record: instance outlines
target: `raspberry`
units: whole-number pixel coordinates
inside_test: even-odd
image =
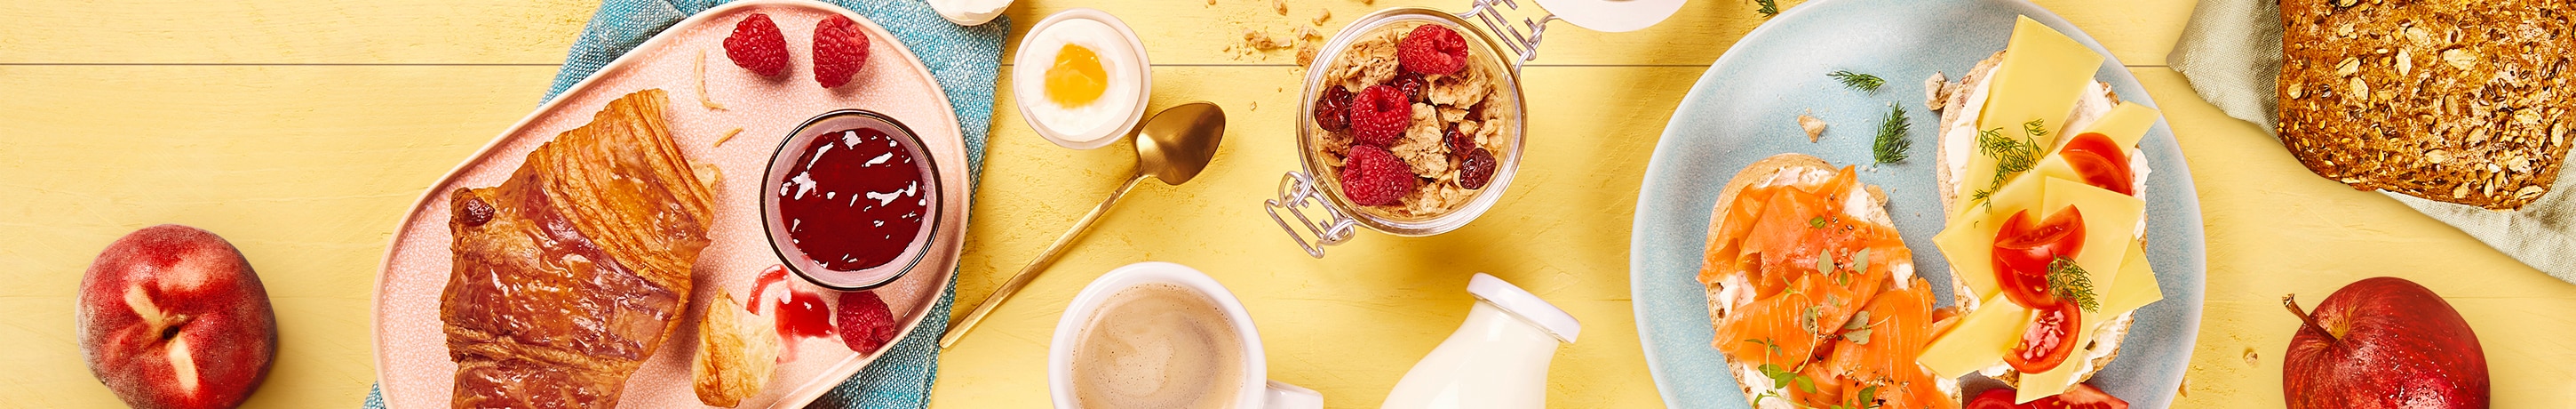
[[[1341,187],[1346,196],[1354,203],[1366,206],[1398,205],[1402,197],[1413,191],[1417,182],[1409,167],[1384,148],[1375,146],[1359,145],[1351,147],[1346,165],[1340,175]]]
[[[772,77],[782,74],[788,66],[788,53],[784,44],[784,38],[779,29],[765,13],[754,13],[738,22],[733,32],[723,42],[726,54],[735,64],[764,77]]]
[[[815,30],[813,45],[815,78],[823,88],[837,88],[847,83],[868,61],[870,40],[854,21],[845,16],[836,15],[819,22]]]
[[[874,353],[895,338],[898,326],[887,304],[878,296],[871,291],[841,292],[835,319],[839,335],[851,349],[864,355]]]
[[[1422,101],[1422,91],[1428,82],[1420,74],[1409,72],[1401,72],[1389,80],[1388,84],[1397,88],[1404,93],[1408,101]]]
[[[1475,149],[1476,147],[1472,136],[1458,132],[1456,129],[1452,128],[1444,131],[1444,140],[1449,150],[1450,157],[1465,157],[1470,149]]]
[[[1349,128],[1350,123],[1348,115],[1348,111],[1355,95],[1339,85],[1329,85],[1324,93],[1317,101],[1313,110],[1315,120],[1319,127],[1327,131],[1339,132]]]
[[[1361,91],[1352,102],[1347,115],[1354,139],[1362,144],[1377,146],[1382,148],[1391,146],[1397,142],[1411,124],[1412,108],[1400,89],[1378,84]]]
[[[1496,160],[1491,152],[1481,148],[1476,148],[1466,155],[1459,167],[1459,182],[1461,187],[1468,189],[1480,189],[1490,182],[1496,170]]]
[[[1401,67],[1411,72],[1446,75],[1454,74],[1465,68],[1468,51],[1467,45],[1460,35],[1446,27],[1435,25],[1418,26],[1399,42],[1397,56]]]

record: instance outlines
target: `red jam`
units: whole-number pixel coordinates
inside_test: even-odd
[[[930,186],[923,186],[928,166],[918,163],[909,149],[882,129],[862,127],[823,134],[801,150],[801,157],[777,184],[776,201],[783,225],[795,247],[824,268],[839,271],[859,271],[887,264],[905,255],[924,225]]]
[[[831,313],[818,293],[797,290],[784,282],[788,272],[784,266],[773,266],[758,277],[751,291],[752,297],[746,302],[745,309],[756,314],[760,312],[759,306],[767,300],[775,299],[775,325],[783,344],[790,344],[798,338],[824,338],[833,336],[835,330],[830,321]],[[772,296],[770,290],[773,285],[777,286],[778,295]]]

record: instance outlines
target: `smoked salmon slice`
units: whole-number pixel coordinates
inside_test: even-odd
[[[1787,399],[1810,407],[1869,406],[1896,408],[1956,408],[1960,404],[1940,388],[1940,379],[1914,363],[1948,314],[1935,309],[1929,282],[1911,274],[1911,254],[1896,231],[1871,209],[1845,209],[1860,190],[1853,167],[1843,167],[1826,181],[1747,187],[1720,205],[1698,282],[1709,288],[1712,302],[1713,347],[1739,364],[1760,368],[1766,376],[1801,378],[1798,387],[1781,386]]]

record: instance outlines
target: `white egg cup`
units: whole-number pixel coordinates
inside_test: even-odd
[[[1015,105],[1022,117],[1041,137],[1060,146],[1080,150],[1095,149],[1112,144],[1122,139],[1139,125],[1152,93],[1151,65],[1145,48],[1139,37],[1123,21],[1103,11],[1087,8],[1074,8],[1049,16],[1032,26],[1019,44],[1014,56],[1016,62],[1012,70],[1012,85]],[[1047,69],[1053,65],[1038,56],[1051,54],[1042,53],[1033,46],[1054,24],[1075,19],[1092,20],[1108,26],[1115,30],[1129,46],[1135,62],[1133,69],[1137,84],[1133,104],[1113,126],[1076,134],[1054,128],[1040,120],[1033,111],[1032,104],[1046,104],[1043,85]],[[1103,94],[1102,98],[1118,97]]]

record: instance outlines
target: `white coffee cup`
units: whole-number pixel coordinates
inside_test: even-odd
[[[1212,300],[1221,308],[1241,339],[1242,377],[1241,388],[1232,407],[1240,409],[1320,409],[1323,402],[1318,392],[1289,384],[1267,380],[1266,363],[1261,340],[1251,319],[1238,299],[1222,285],[1203,273],[1186,266],[1163,262],[1142,262],[1121,267],[1108,272],[1085,287],[1066,308],[1051,341],[1048,366],[1049,385],[1055,408],[1078,408],[1072,371],[1072,362],[1092,317],[1114,294],[1143,284],[1165,284],[1188,290]]]

